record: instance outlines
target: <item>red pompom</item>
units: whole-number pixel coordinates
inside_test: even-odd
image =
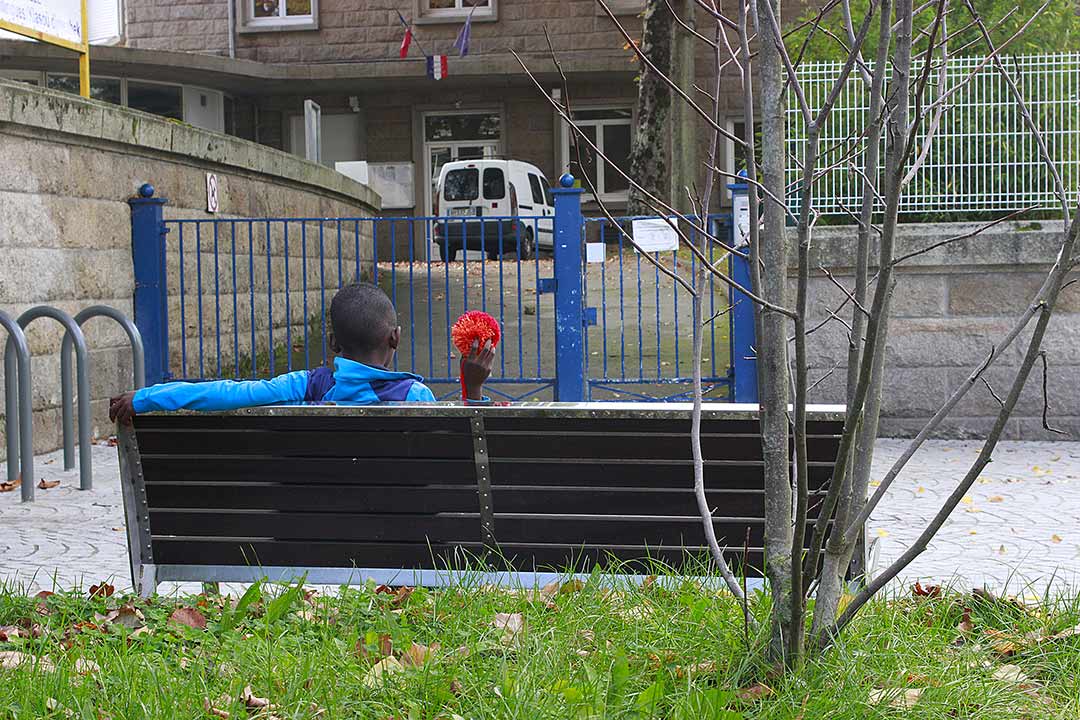
[[[490,341],[493,348],[497,345],[501,337],[500,327],[496,319],[487,313],[480,311],[468,311],[459,317],[451,328],[451,337],[455,346],[462,355],[468,355],[473,342],[477,342],[478,346],[482,346],[485,341]]]

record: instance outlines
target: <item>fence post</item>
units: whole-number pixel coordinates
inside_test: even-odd
[[[732,307],[732,334],[731,341],[732,385],[731,398],[735,403],[758,403],[758,393],[754,307],[751,300],[742,292],[732,289],[730,295]],[[744,252],[749,252],[749,212],[747,183],[734,183],[727,186],[732,193],[733,207],[732,234],[731,241],[733,247]],[[732,253],[731,258],[732,279],[742,287],[751,288],[750,264],[747,258]]]
[[[139,188],[138,196],[128,200],[131,210],[131,225],[135,288],[134,305],[134,321],[144,341],[145,357],[145,381],[151,385],[162,382],[169,377],[169,362],[165,235],[167,231],[163,221],[163,207],[167,200],[153,197],[155,190],[148,182]]]
[[[555,208],[553,235],[555,290],[555,337],[556,343],[554,399],[560,402],[581,402],[585,400],[584,341],[584,319],[582,297],[582,275],[583,271],[581,198],[583,190],[574,186],[576,180],[567,172],[561,176],[558,187],[553,189]]]

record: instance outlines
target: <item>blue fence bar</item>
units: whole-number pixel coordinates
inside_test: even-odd
[[[560,187],[554,189],[555,203],[554,238],[554,259],[556,307],[555,328],[556,362],[555,401],[579,402],[586,400],[586,387],[584,375],[584,316],[582,302],[583,278],[582,218],[580,204],[583,190],[574,186],[574,177],[565,173],[560,179]]]
[[[155,189],[149,183],[140,187],[138,197],[128,200],[131,210],[132,244],[135,286],[134,301],[135,323],[143,339],[145,354],[146,383],[151,384],[159,383],[169,378],[168,297],[166,285],[166,255],[165,234],[167,230],[163,222],[163,209],[166,199],[153,197]]]
[[[338,287],[358,279],[378,284],[396,304],[403,331],[395,365],[422,375],[441,398],[457,397],[459,362],[448,331],[454,319],[467,309],[485,309],[503,326],[503,339],[489,389],[493,397],[510,400],[686,399],[690,390],[693,332],[706,332],[704,367],[707,400],[756,399],[753,372],[753,307],[712,277],[705,288],[705,317],[716,316],[705,328],[693,327],[690,299],[675,282],[644,258],[607,218],[582,218],[580,189],[555,188],[555,217],[483,216],[483,222],[470,223],[469,216],[345,218],[305,217],[162,219],[163,200],[147,195],[131,201],[136,269],[136,323],[146,342],[148,384],[168,379],[258,378],[329,362],[328,327],[330,299]],[[703,227],[717,240],[707,244],[710,262],[722,258],[730,243],[731,216],[720,215],[683,225],[697,243]],[[689,279],[700,261],[683,245],[679,250],[652,254],[652,258]],[[726,268],[741,282],[747,282],[745,261],[735,255]],[[618,226],[632,232],[634,218],[616,218]],[[595,245],[586,263],[586,243],[602,243],[599,257]]]

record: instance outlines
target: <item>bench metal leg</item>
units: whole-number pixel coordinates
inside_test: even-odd
[[[157,586],[157,575],[156,566],[150,563],[141,565],[139,578],[135,581],[136,591],[141,598],[149,598],[156,592]]]

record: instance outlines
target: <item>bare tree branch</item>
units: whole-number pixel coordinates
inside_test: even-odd
[[[844,293],[847,297],[862,314],[869,317],[869,312],[852,292],[842,285],[823,264],[818,267],[834,285]]]
[[[1000,407],[1004,407],[1005,403],[995,391],[989,382],[985,377],[980,377],[981,380],[993,398],[996,400]]]
[[[1042,428],[1052,433],[1064,436],[1070,436],[1068,432],[1053,428],[1049,423],[1048,419],[1048,415],[1050,407],[1048,397],[1048,368],[1047,353],[1043,351],[1038,354],[1042,362]]]
[[[945,239],[915,251],[908,253],[893,260],[894,266],[920,255],[927,253],[933,250],[949,244],[976,236],[993,227],[1039,207],[1038,205],[1033,205],[1026,208],[1015,211],[981,226],[972,231]]]

